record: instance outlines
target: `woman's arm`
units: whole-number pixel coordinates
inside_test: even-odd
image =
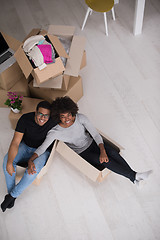
[[[43,145],[39,146],[31,157],[28,162],[28,174],[32,174],[36,173],[36,169],[34,164],[34,160],[44,153],[46,150],[52,143],[55,139],[55,135],[53,130],[50,130],[47,135],[45,141],[41,144]]]
[[[33,162],[38,156],[35,152],[31,157],[28,162],[28,174],[32,174],[36,173],[36,170],[34,162]]]
[[[91,135],[92,137],[95,141],[100,149],[100,158],[99,156],[100,163],[107,162],[109,161],[107,154],[104,147],[103,140],[101,136],[96,129],[92,124],[90,121],[85,115],[81,114],[80,113],[80,118],[82,122],[82,123],[86,129]]]

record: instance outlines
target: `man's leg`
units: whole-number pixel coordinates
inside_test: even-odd
[[[23,143],[20,143],[18,152],[13,162],[13,166],[15,171],[15,173],[12,174],[12,176],[8,173],[6,169],[8,158],[8,153],[5,155],[3,163],[3,168],[6,181],[6,182],[8,193],[12,192],[11,191],[15,186],[15,182],[16,170],[16,166],[18,162],[24,162],[28,161],[28,154],[27,152],[28,146],[22,142]]]
[[[14,187],[10,193],[11,196],[15,198],[16,198],[31,184],[35,179],[45,164],[50,154],[51,153],[47,151],[40,156],[34,160],[34,162],[36,169],[36,173],[32,175],[31,173],[29,176],[28,171],[28,167],[26,170],[23,177],[22,178],[18,184]]]

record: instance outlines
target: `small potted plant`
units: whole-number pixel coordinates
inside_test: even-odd
[[[14,113],[19,113],[22,108],[21,103],[22,105],[23,96],[16,95],[18,94],[15,92],[8,92],[7,97],[8,95],[8,98],[4,104],[9,106]]]

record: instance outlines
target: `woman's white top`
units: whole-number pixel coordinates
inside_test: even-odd
[[[45,140],[41,146],[36,149],[35,153],[39,156],[45,152],[46,150],[55,139],[65,142],[72,150],[79,154],[88,148],[91,144],[93,140],[94,139],[97,144],[98,145],[103,142],[102,138],[98,132],[85,115],[78,113],[77,112],[74,123],[69,127],[65,128],[62,127],[58,124],[49,131],[47,135]]]

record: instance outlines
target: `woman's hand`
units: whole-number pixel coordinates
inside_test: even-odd
[[[107,156],[106,152],[102,152],[101,154],[100,152],[100,158],[99,156],[100,163],[107,162],[105,163],[109,162],[108,156]]]
[[[100,163],[107,162],[105,163],[109,162],[109,160],[106,152],[103,144],[101,144],[103,143],[99,144],[100,151],[100,155],[99,159]]]
[[[33,162],[38,156],[35,152],[31,157],[28,162],[28,174],[35,174],[36,172],[36,168],[34,162]]]
[[[35,165],[33,161],[29,160],[28,163],[28,174],[30,175],[31,174],[35,174],[36,173],[36,169]]]

